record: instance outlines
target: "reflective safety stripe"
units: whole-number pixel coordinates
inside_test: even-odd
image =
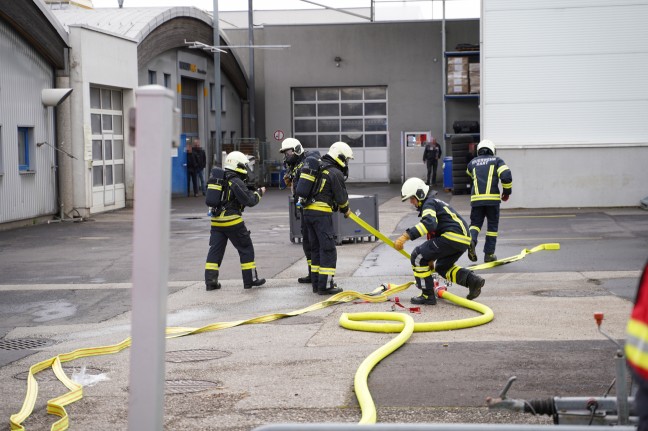
[[[320,266],[311,265],[311,272],[314,273],[319,273]]]
[[[452,241],[457,242],[463,244],[470,245],[471,239],[469,236],[459,234],[451,232],[447,232],[440,235],[443,237]]]
[[[211,222],[211,226],[216,227],[223,227],[232,226],[243,222],[243,218],[240,216],[236,216],[236,218],[229,220],[223,220],[226,218],[217,218],[213,217]]]
[[[332,213],[332,209],[327,203],[319,201],[306,205],[305,210],[313,210]]]
[[[432,209],[426,209],[422,212],[422,216],[420,217],[424,217],[429,215],[435,218],[436,218],[436,211]]]
[[[320,267],[319,270],[319,274],[333,276],[335,275],[336,268],[330,268]]]
[[[253,262],[243,263],[241,263],[241,269],[244,270],[248,270],[256,268],[256,265],[254,261]]]
[[[222,189],[222,185],[218,184],[208,184],[207,188],[209,189],[213,189],[221,191]]]
[[[452,218],[461,228],[464,235],[468,236],[468,233],[464,224],[460,218],[457,214],[451,211],[449,207],[445,206],[444,209]]]
[[[469,229],[471,231],[476,231],[477,233],[481,232],[481,229],[479,227],[475,226],[473,226],[471,225]]]
[[[496,237],[498,236],[498,232],[487,231],[485,236]]]
[[[625,351],[627,359],[630,363],[641,370],[644,375],[648,375],[648,324],[631,318],[628,323],[626,330],[627,340],[626,339]]]
[[[205,269],[208,270],[213,270],[218,271],[219,269],[219,264],[215,263],[211,263],[207,262],[205,266]]]
[[[422,223],[418,223],[415,227],[418,231],[421,236],[422,236],[426,235],[428,231],[424,224]]]
[[[512,187],[512,182],[510,183],[502,183],[502,187],[505,189],[511,189]]]
[[[493,176],[495,165],[492,165],[489,167],[488,178],[485,191],[487,193],[491,191]]]
[[[455,283],[456,283],[456,277],[457,273],[461,268],[461,267],[454,265],[446,272],[445,278]]]
[[[432,275],[432,271],[429,266],[412,266],[415,278],[426,278]]]
[[[502,172],[506,171],[504,170],[509,170],[509,167],[507,165],[503,165],[499,167],[497,171],[498,176],[500,176]]]
[[[474,195],[471,197],[471,201],[479,201],[496,200],[500,200],[500,195],[498,194],[481,194],[479,195]]]
[[[300,176],[300,179],[304,179],[313,182],[315,182],[316,178],[315,176],[304,173],[303,172]]]

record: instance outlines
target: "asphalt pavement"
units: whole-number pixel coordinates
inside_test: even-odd
[[[640,273],[648,257],[648,213],[638,208],[509,209],[503,203],[497,254],[502,259],[540,244],[559,243],[561,249],[533,253],[516,262],[481,271],[487,283],[477,301],[491,308],[496,316],[490,323],[469,329],[415,333],[404,346],[380,362],[369,377],[369,388],[376,405],[378,423],[491,423],[550,424],[552,418],[487,410],[484,399],[499,394],[509,377],[518,376],[508,395],[513,398],[542,399],[554,396],[601,396],[613,381],[615,346],[598,332],[592,316],[597,311],[605,312],[604,331],[622,341]],[[353,389],[354,374],[363,359],[395,335],[344,330],[337,322],[343,312],[392,311],[392,303],[347,303],[263,324],[251,324],[167,340],[164,429],[249,430],[265,424],[318,422],[357,423],[361,415]],[[0,232],[0,378],[4,394],[0,409],[0,420],[8,423],[10,415],[19,411],[25,397],[27,371],[35,363],[75,349],[119,343],[130,334],[133,210],[123,209],[79,222],[50,223]],[[258,273],[269,280],[262,288],[243,290],[237,252],[230,244],[221,268],[222,290],[206,292],[202,280],[209,238],[209,220],[203,198],[184,197],[172,199],[167,326],[197,327],[301,309],[325,299],[295,280],[307,272],[301,244],[292,241],[287,190],[269,189],[259,206],[245,210],[244,218],[254,241]],[[88,357],[63,364],[68,374],[86,381],[83,398],[67,407],[71,430],[127,428],[129,351],[110,355]],[[412,280],[410,263],[397,252],[368,235],[338,245],[337,282],[343,289],[367,293],[384,283],[402,284]],[[379,230],[393,239],[418,221],[415,211],[399,199],[399,184],[349,184],[349,192],[359,198],[377,200]],[[37,374],[39,393],[33,414],[24,422],[29,430],[48,429],[57,418],[46,413],[46,401],[66,391],[49,369]],[[419,322],[454,320],[475,316],[474,312],[441,300],[437,306],[424,306],[418,315],[399,308]],[[469,197],[438,191],[440,197],[469,219]],[[418,292],[412,287],[398,296],[405,306]],[[464,297],[468,289],[450,285],[449,291]],[[464,267],[471,264],[465,255],[457,262]],[[482,260],[483,235],[476,251]],[[405,249],[411,251],[416,243],[408,242]]]

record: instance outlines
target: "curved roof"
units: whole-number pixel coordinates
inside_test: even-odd
[[[129,38],[139,42],[143,41],[151,32],[166,22],[176,18],[192,18],[202,21],[209,26],[212,27],[212,18],[210,14],[194,7],[149,7],[145,8],[102,8],[92,9],[72,8],[53,10],[51,11],[68,31],[70,25],[82,25]]]

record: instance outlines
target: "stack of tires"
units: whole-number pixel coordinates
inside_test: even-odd
[[[470,178],[466,173],[467,165],[471,159],[475,156],[475,151],[476,145],[472,135],[455,135],[451,137],[452,165],[452,179],[453,177],[452,192],[453,195],[470,194],[472,184]]]

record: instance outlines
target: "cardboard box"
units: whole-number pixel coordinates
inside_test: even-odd
[[[468,79],[468,75],[469,76],[467,71],[455,71],[451,72],[447,72],[447,78],[448,80],[453,79]]]
[[[465,85],[466,87],[469,83],[468,77],[461,77],[459,78],[449,78],[448,81],[448,86]]]
[[[472,75],[472,73],[476,73],[479,74],[480,72],[480,63],[470,63],[469,66],[469,71]]]
[[[452,85],[448,84],[447,91],[448,94],[465,94],[469,92],[469,85],[467,81],[463,84],[457,85]]]
[[[447,60],[447,64],[448,66],[453,65],[458,65],[467,66],[469,63],[469,57],[465,56],[458,56],[456,57],[448,57]]]

